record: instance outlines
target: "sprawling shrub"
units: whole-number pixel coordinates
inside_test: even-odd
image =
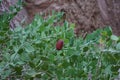
[[[58,13],[48,17],[45,21],[42,17],[37,15],[32,23],[24,28],[20,26],[19,26],[13,30],[9,30],[8,28],[4,30],[3,28],[8,27],[8,25],[3,25],[3,23],[1,24],[0,31],[0,62],[0,79],[9,79],[14,80],[18,79],[27,80],[31,79],[32,80],[85,80],[89,79],[98,80],[98,79],[103,80],[112,80],[119,77],[118,76],[119,72],[118,71],[120,67],[120,40],[118,36],[113,35],[110,27],[108,27],[104,29],[99,29],[90,34],[88,34],[84,40],[82,37],[76,38],[74,34],[74,24],[70,24],[67,22],[60,26],[55,24],[61,19],[62,14]],[[56,44],[58,40],[63,40],[64,44],[58,51],[56,48]]]

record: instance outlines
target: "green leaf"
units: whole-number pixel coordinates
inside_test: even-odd
[[[112,35],[112,31],[111,27],[105,27],[107,28],[103,28],[105,29],[103,30],[107,32],[107,36],[111,36]]]
[[[106,75],[111,74],[112,74],[111,67],[111,65],[110,65],[106,67],[104,71],[104,72]]]
[[[14,46],[13,48],[16,54],[18,52],[19,48],[18,46]]]
[[[50,53],[49,58],[51,61],[54,61],[55,57],[52,53],[51,55]]]
[[[21,65],[26,64],[22,61],[17,62],[18,65]]]
[[[74,38],[72,37],[71,39],[70,37],[69,46],[73,46],[74,44]]]
[[[120,40],[119,39],[117,36],[113,35],[111,37],[112,40],[116,41]]]
[[[29,56],[29,54],[23,53],[21,54],[20,55],[20,60],[25,62],[29,62],[31,60]],[[30,55],[31,55],[31,54],[30,53]]]
[[[43,72],[35,72],[34,70],[30,70],[32,71],[27,72],[27,75],[30,77],[35,77]]]
[[[70,28],[74,29],[75,28],[75,24],[73,22],[71,25],[70,23]]]
[[[17,27],[13,30],[16,32],[18,32],[22,30],[22,27],[18,26],[20,27]]]
[[[26,52],[31,52],[35,51],[33,47],[32,45],[31,47],[31,44],[27,42],[26,42],[24,46]]]
[[[9,63],[10,68],[11,67],[15,67],[17,65],[13,63]]]
[[[4,55],[3,53],[3,58],[4,56],[5,60],[9,61],[10,59],[10,54],[9,53],[5,53]]]
[[[45,32],[42,32],[41,35],[42,38],[46,38],[46,36]]]
[[[68,28],[69,25],[67,21],[65,21],[64,25],[65,29]]]
[[[18,54],[16,53],[14,54],[12,54],[11,57],[11,61],[15,61],[18,56]]]
[[[116,45],[116,49],[120,50],[120,42]]]

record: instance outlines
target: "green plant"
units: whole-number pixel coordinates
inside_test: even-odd
[[[89,79],[98,80],[96,79],[105,80],[111,80],[117,77],[119,68],[120,68],[120,38],[112,34],[111,28],[108,27],[103,29],[99,29],[88,35],[87,35],[85,39],[81,37],[77,38],[74,36],[74,24],[70,24],[66,21],[62,26],[56,25],[58,26],[54,26],[54,23],[58,22],[61,18],[63,14],[59,13],[48,17],[45,21],[42,17],[37,15],[34,20],[31,24],[24,28],[23,28],[19,26],[12,31],[8,30],[6,34],[7,34],[7,38],[6,39],[6,35],[1,37],[5,37],[1,40],[0,46],[2,46],[0,52],[1,50],[0,71],[0,78],[3,79],[10,79],[14,80],[18,79],[29,80],[29,79],[34,80],[38,79],[43,80],[85,80]],[[58,39],[62,39],[64,41],[64,45],[62,49],[63,50],[56,50],[56,43]],[[4,31],[3,29],[0,31]]]

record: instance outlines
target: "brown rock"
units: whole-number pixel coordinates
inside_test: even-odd
[[[31,18],[29,17],[34,18],[33,17],[36,13],[45,14],[44,17],[48,16],[47,15],[52,13],[52,10],[58,11],[61,12],[59,11],[64,11],[65,13],[65,20],[66,20],[71,23],[75,23],[76,26],[75,33],[78,35],[84,32],[84,33],[88,32],[87,33],[91,32],[96,29],[102,26],[103,27],[104,25],[101,20],[100,14],[97,6],[97,1],[95,0],[89,0],[85,1],[79,0],[57,0],[59,1],[51,0],[52,1],[48,0],[35,0],[32,2],[31,0],[31,2],[28,0],[26,0],[26,4],[25,8],[27,11],[29,16],[28,18]]]

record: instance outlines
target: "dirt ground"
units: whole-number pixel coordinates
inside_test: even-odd
[[[102,28],[106,26],[111,26],[113,30],[114,34],[119,35],[120,35],[120,0],[24,0],[25,4],[25,5],[22,10],[18,12],[18,14],[10,21],[10,25],[13,29],[17,24],[18,26],[18,23],[23,25],[23,26],[30,23],[33,19],[36,13],[43,14],[44,14],[43,16],[45,17],[52,14],[53,9],[54,10],[58,12],[64,12],[64,19],[71,23],[75,23],[76,27],[75,29],[75,33],[78,35],[81,35],[83,33],[89,33],[97,29],[98,28]],[[5,0],[1,3],[2,5],[0,8],[2,8],[6,7],[5,4],[8,3],[6,4],[10,3],[9,4],[6,9],[6,11],[10,12],[9,11],[8,7],[12,5],[15,5],[16,1],[16,0],[8,0],[10,1],[13,1],[11,2],[7,2],[9,1]],[[24,19],[26,21],[23,23],[20,22]],[[2,13],[2,10],[0,9],[0,13]],[[4,7],[3,6],[4,4]]]

